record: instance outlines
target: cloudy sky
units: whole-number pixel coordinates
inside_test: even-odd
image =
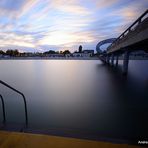
[[[148,8],[148,0],[0,0],[0,49],[6,50],[7,49],[18,49],[21,51],[46,51],[50,49],[57,50],[63,50],[67,49],[73,51],[77,50],[80,43],[83,47],[83,49],[95,49],[97,43],[102,40],[105,39],[119,36],[136,18]]]

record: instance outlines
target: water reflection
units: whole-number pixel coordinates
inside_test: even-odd
[[[148,125],[147,114],[148,116],[148,96],[147,91],[148,85],[148,72],[145,70],[148,65],[148,61],[130,61],[129,67],[130,69],[127,77],[122,77],[120,71],[104,65],[99,61],[78,61],[50,60],[52,61],[44,60],[17,61],[1,61],[0,65],[1,69],[0,78],[17,88],[18,88],[26,95],[29,111],[29,126],[32,127],[48,129],[54,128],[59,129],[70,129],[76,131],[83,132],[102,137],[106,137],[124,139],[134,139],[140,136],[147,137],[148,130],[146,125]],[[10,91],[0,86],[0,90],[7,100],[6,102],[9,114],[9,122],[23,122],[23,110],[18,96]]]

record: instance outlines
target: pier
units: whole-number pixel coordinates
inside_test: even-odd
[[[99,54],[100,59],[105,63],[106,63],[114,67],[114,66],[118,67],[118,57],[122,55],[123,55],[123,64],[122,71],[125,76],[128,72],[129,57],[131,52],[139,50],[143,50],[147,52],[148,50],[148,10],[146,10],[132,25],[128,28],[116,39],[109,39],[102,41],[97,44],[96,49]],[[100,53],[99,50],[101,45],[105,44],[107,43],[111,43],[111,44],[107,49],[106,53]],[[116,63],[113,62],[116,60]]]

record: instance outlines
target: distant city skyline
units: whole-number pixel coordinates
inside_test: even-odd
[[[98,42],[104,39],[110,38],[117,37],[137,18],[148,8],[148,1],[146,0],[85,0],[43,0],[1,0],[0,3],[0,49],[6,50],[9,49],[17,49],[21,50],[25,52],[44,52],[50,49],[58,51],[63,50],[69,50],[72,52],[79,49],[79,45],[83,45],[83,49],[91,49],[95,50],[95,48]]]

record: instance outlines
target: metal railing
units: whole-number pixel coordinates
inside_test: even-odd
[[[25,121],[27,127],[28,124],[28,120],[27,107],[26,99],[23,93],[14,88],[6,83],[0,80],[0,84],[1,84],[14,91],[22,96],[23,98],[25,110]],[[1,96],[2,101],[4,104],[3,100],[3,97]],[[4,111],[5,111],[5,110],[4,109]],[[5,115],[4,116],[5,118]]]
[[[6,119],[5,108],[4,100],[1,94],[0,95],[0,96],[2,104],[3,117],[3,123],[5,124],[6,123]]]
[[[131,32],[133,26],[135,30],[140,23],[143,22],[148,16],[146,18],[144,18],[148,14],[148,9],[128,28],[115,41],[113,41],[113,43],[108,47],[107,50],[111,49],[116,43],[124,37],[127,36],[129,32]],[[137,22],[137,25],[136,25]],[[144,18],[144,19],[143,18]],[[142,19],[143,19],[143,20]],[[136,25],[136,26],[135,25]]]

